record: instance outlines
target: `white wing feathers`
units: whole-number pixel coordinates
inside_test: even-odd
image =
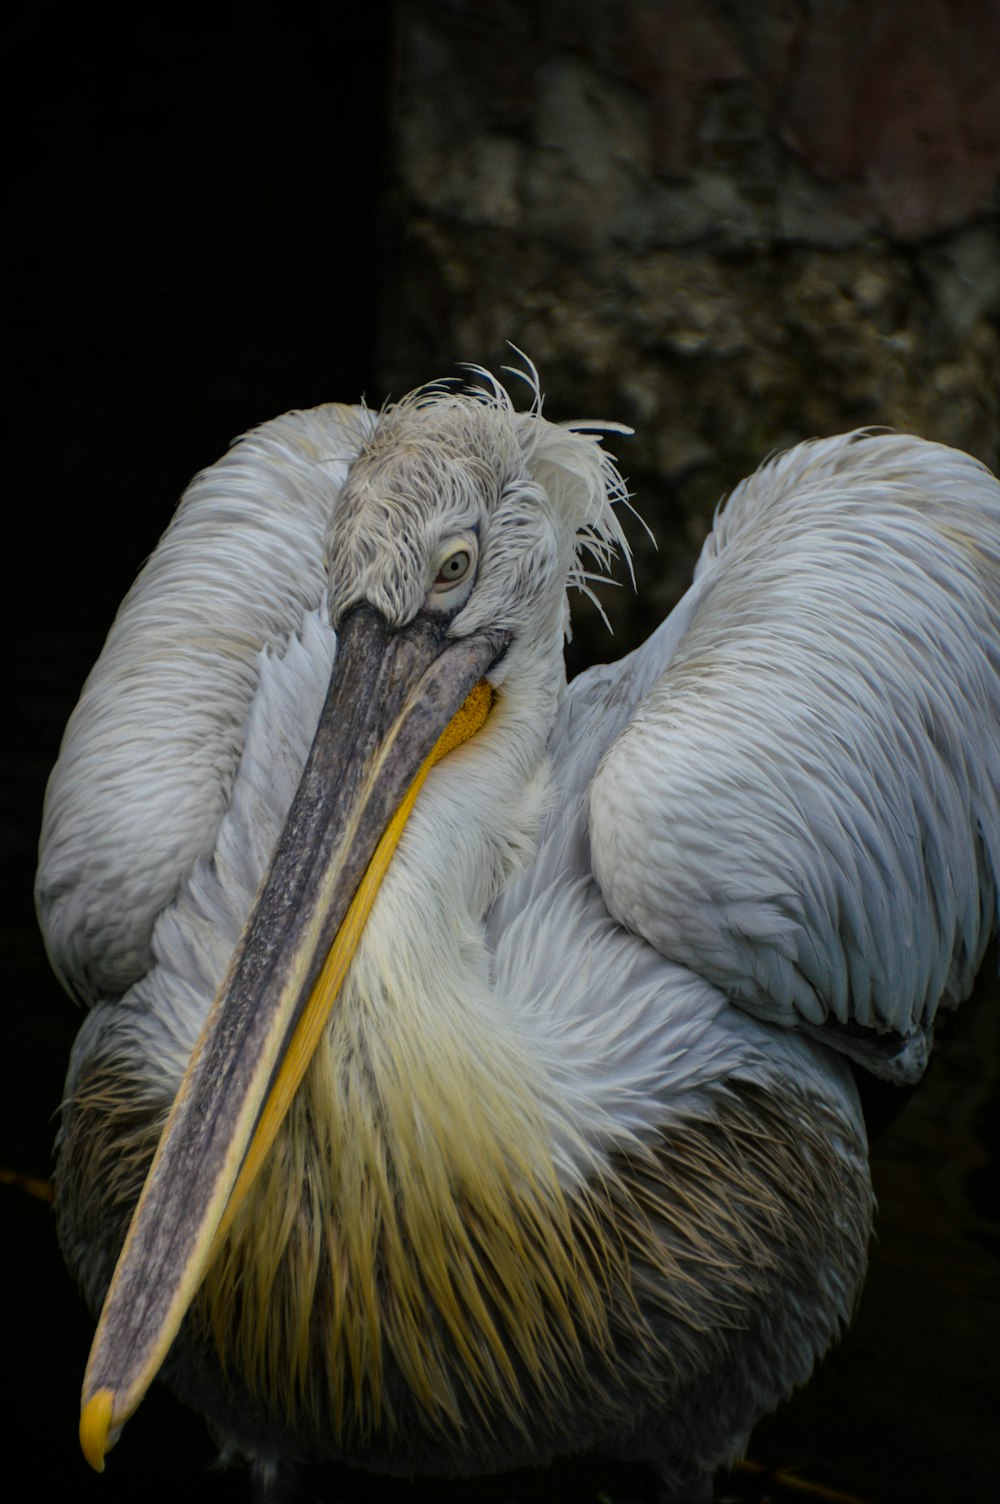
[[[593,868],[612,916],[765,1020],[810,1028],[896,1077],[916,1074],[935,1010],[966,995],[995,921],[1000,835],[1000,485],[969,457],[909,437],[851,435],[798,447],[741,484],[718,519],[684,603],[637,654],[573,687],[570,700],[589,731],[568,727],[579,788],[591,778],[590,827]],[[119,996],[150,968],[154,921],[216,846],[266,649],[280,653],[323,599],[325,530],[346,469],[378,417],[366,409],[330,406],[268,422],[197,479],[122,608],[70,722],[46,798],[37,899],[54,969],[86,1001]]]
[[[324,543],[331,507],[364,432],[378,421],[367,409],[330,405],[307,412],[292,412],[251,432],[192,483],[159,545],[125,599],[67,728],[45,802],[37,892],[39,914],[53,966],[69,989],[88,1002],[120,995],[150,968],[152,926],[201,858],[211,855],[228,801],[259,674],[261,649],[282,647],[321,601],[325,590]]]
[[[968,993],[995,924],[1000,866],[1000,486],[982,465],[954,451],[902,435],[851,435],[801,446],[767,465],[735,490],[704,549],[696,574],[694,612],[653,685],[597,770],[589,799],[594,872],[613,915],[671,959],[691,967],[760,1018],[805,1027],[894,1079],[913,1079],[924,1066],[927,1030],[939,1005],[954,1006]]]

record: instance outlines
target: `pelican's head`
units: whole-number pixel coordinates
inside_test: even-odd
[[[542,756],[563,684],[561,646],[568,622],[567,585],[587,588],[586,551],[603,567],[624,539],[612,505],[625,495],[621,477],[593,435],[543,420],[537,382],[529,411],[516,413],[505,391],[488,377],[486,385],[457,391],[441,384],[425,388],[364,422],[360,447],[333,506],[326,546],[329,616],[339,638],[330,686],[312,749],[269,868],[178,1092],[109,1288],[85,1380],[81,1432],[85,1452],[96,1467],[155,1375],[211,1261],[275,1136],[324,1028],[410,811],[431,765],[481,730],[499,694],[525,760]]]
[[[505,390],[487,377],[488,386],[455,391],[442,383],[423,388],[384,411],[351,467],[332,513],[327,544],[330,622],[336,628],[354,606],[368,605],[398,628],[424,615],[456,639],[487,631],[507,636],[516,661],[548,643],[554,629],[561,635],[568,627],[567,585],[585,588],[590,577],[581,556],[588,552],[603,570],[617,549],[629,552],[614,506],[626,493],[613,461],[594,438],[573,425],[556,426],[543,419],[538,389],[530,411],[516,413]]]

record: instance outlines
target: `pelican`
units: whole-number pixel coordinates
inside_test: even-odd
[[[966,998],[996,925],[1000,842],[1000,484],[972,457],[914,437],[863,431],[797,445],[739,484],[719,511],[685,598],[638,651],[565,682],[568,595],[628,551],[619,514],[627,489],[596,424],[548,422],[533,367],[526,411],[490,376],[425,387],[381,411],[332,404],[265,422],[196,479],[122,606],[70,721],[46,797],[36,893],[51,962],[66,988],[90,1007],[69,1062],[56,1175],[60,1245],[99,1322],[83,1389],[81,1443],[97,1468],[157,1373],[249,1464],[263,1494],[298,1459],[336,1459],[381,1472],[475,1475],[589,1449],[653,1463],[668,1500],[710,1499],[712,1471],[739,1455],[756,1420],[803,1382],[851,1317],[863,1279],[874,1207],[854,1068],[903,1085],[925,1068],[937,1012]]]

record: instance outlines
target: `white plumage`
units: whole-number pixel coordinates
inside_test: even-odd
[[[73,1051],[59,1181],[62,1244],[93,1305],[100,1305],[144,1168],[282,833],[337,660],[335,628],[361,607],[396,628],[427,619],[449,644],[500,631],[508,645],[486,668],[496,701],[485,725],[430,772],[390,864],[315,1057],[224,1261],[215,1260],[204,1298],[231,1377],[206,1379],[195,1312],[183,1329],[166,1372],[265,1471],[290,1449],[398,1470],[477,1471],[591,1445],[651,1458],[681,1498],[738,1448],[755,1419],[806,1377],[853,1309],[872,1208],[860,1109],[843,1053],[897,1082],[920,1075],[938,1008],[965,998],[996,924],[1000,841],[1000,485],[970,457],[910,437],[858,433],[796,447],[740,485],[717,518],[687,597],[642,649],[565,685],[560,646],[581,543],[603,559],[624,541],[611,508],[624,487],[594,437],[521,413],[493,386],[464,393],[432,388],[383,413],[332,406],[266,423],[198,479],[123,606],[70,724],[47,800],[37,892],[52,961],[67,985],[94,1006]],[[285,1305],[261,1337],[225,1291],[243,1264],[242,1289],[284,1290]],[[457,549],[473,562],[456,595],[434,573]],[[127,1166],[104,1199],[94,1189],[118,1157]],[[323,1307],[322,1281],[336,1285],[335,1316]],[[325,1227],[300,1245],[294,1221]]]
[[[611,912],[665,954],[697,970],[761,1018],[787,1025],[836,1022],[900,1036],[898,1054],[875,1056],[876,1042],[840,1040],[869,1069],[915,1081],[926,1062],[925,1031],[939,1006],[954,1006],[968,995],[991,932],[998,856],[1000,634],[996,631],[1000,573],[995,480],[969,457],[901,435],[851,436],[799,446],[738,487],[705,547],[692,590],[702,601],[688,631],[598,775],[589,796],[595,872]]]

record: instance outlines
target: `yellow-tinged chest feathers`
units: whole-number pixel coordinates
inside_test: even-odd
[[[867,1187],[854,1185],[829,1140],[831,1125],[814,1106],[811,1125],[756,1088],[724,1089],[710,1110],[642,1145],[614,1151],[585,1185],[561,1187],[547,1138],[531,1061],[460,1029],[434,1030],[425,1018],[396,1016],[391,1027],[356,996],[335,1017],[253,1193],[208,1276],[198,1304],[226,1371],[236,1374],[268,1416],[328,1455],[411,1454],[422,1443],[483,1462],[496,1435],[506,1457],[521,1436],[529,1457],[578,1437],[614,1436],[627,1423],[681,1404],[693,1384],[720,1384],[741,1344],[768,1349],[759,1322],[779,1290],[815,1290],[817,1258],[843,1267],[842,1312],[849,1310],[863,1262],[869,1212]],[[804,1378],[819,1336],[808,1329],[801,1344]]]
[[[211,1400],[190,1368],[166,1377],[230,1428],[249,1403],[268,1432],[290,1438],[305,1454],[377,1461],[380,1466],[470,1471],[543,1458],[574,1447],[611,1445],[642,1421],[684,1428],[702,1404],[731,1407],[736,1428],[803,1380],[851,1309],[862,1275],[871,1208],[861,1146],[854,1166],[843,1152],[843,1124],[824,1102],[787,1085],[783,1095],[735,1081],[721,1085],[647,1143],[612,1146],[585,1183],[560,1184],[549,1143],[535,1061],[507,1034],[431,1023],[428,1006],[367,1002],[349,985],[265,1163],[212,1266],[186,1324],[186,1352],[215,1350],[224,1380]],[[59,1159],[57,1208],[64,1251],[98,1306],[160,1130],[164,1112],[116,1062],[95,1060],[83,1075],[67,1115]],[[739,1375],[748,1361],[756,1378],[749,1390]]]
[[[354,1451],[377,1433],[393,1435],[400,1407],[415,1410],[427,1430],[461,1427],[473,1413],[515,1415],[523,1405],[525,1376],[535,1393],[571,1385],[582,1366],[584,1349],[608,1346],[606,1283],[616,1258],[594,1258],[561,1189],[534,1096],[530,1066],[517,1052],[475,1047],[466,1031],[409,1027],[403,1014],[387,1027],[377,1007],[354,996],[335,1013],[267,1161],[207,1278],[198,1303],[223,1361],[273,1414]]]

